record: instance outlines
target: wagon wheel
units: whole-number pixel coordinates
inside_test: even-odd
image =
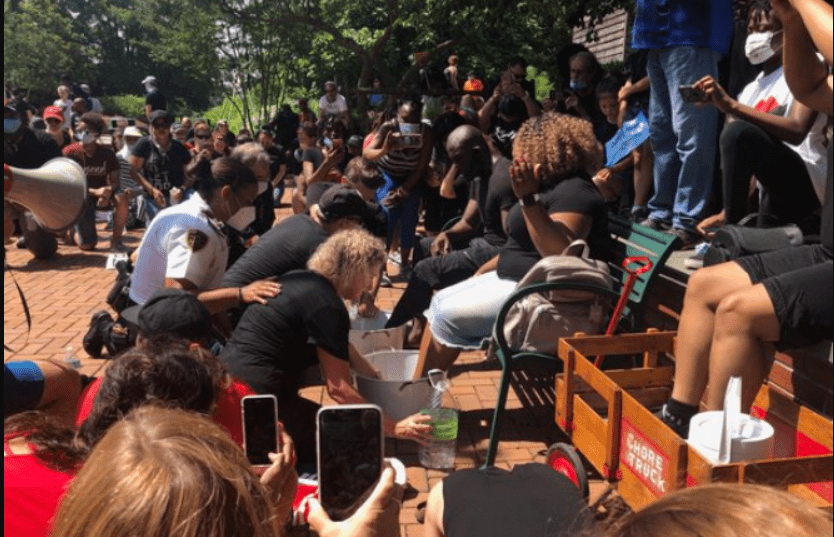
[[[569,478],[577,487],[580,491],[586,500],[589,495],[589,485],[586,472],[580,456],[574,447],[566,443],[555,443],[549,447],[546,457],[546,464],[557,472],[562,474]]]

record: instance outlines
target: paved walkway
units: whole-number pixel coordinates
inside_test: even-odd
[[[13,274],[25,294],[32,315],[32,328],[28,335],[21,302],[8,271],[4,274],[4,340],[16,353],[4,352],[4,360],[54,359],[63,360],[70,346],[82,364],[82,373],[100,376],[107,361],[91,359],[82,349],[82,338],[88,327],[91,314],[106,307],[105,298],[113,283],[115,272],[105,268],[107,250],[83,252],[74,247],[61,246],[55,260],[35,261],[27,250],[18,250],[13,243],[6,246],[6,255]],[[497,459],[498,466],[509,468],[514,464],[543,460],[548,444],[564,440],[554,424],[554,395],[552,374],[531,374],[523,389],[511,390],[507,406],[508,411]],[[462,408],[456,469],[481,466],[485,456],[492,413],[495,404],[500,373],[496,366],[484,363],[483,353],[464,353],[452,371],[453,393]],[[423,528],[414,521],[417,505],[424,501],[430,488],[446,476],[446,472],[424,469],[419,465],[415,443],[391,440],[387,444],[388,455],[400,458],[407,467],[409,486],[406,492],[401,519],[403,537],[423,536]],[[378,303],[384,309],[391,309],[404,288],[404,284],[395,284],[394,289],[382,289]],[[303,389],[304,396],[322,404],[329,401],[322,386]],[[142,235],[139,231],[126,233],[124,243],[137,248]],[[109,245],[109,235],[99,223],[100,245]],[[592,497],[605,487],[596,479],[592,484]],[[289,208],[279,210],[279,218],[290,214]]]

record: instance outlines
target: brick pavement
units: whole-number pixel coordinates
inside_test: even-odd
[[[16,351],[14,355],[4,350],[4,360],[63,359],[70,345],[82,363],[82,372],[89,375],[100,374],[107,361],[89,358],[82,348],[81,341],[93,312],[107,308],[105,298],[114,280],[114,272],[105,268],[107,250],[83,252],[74,247],[60,246],[56,259],[42,261],[34,260],[28,251],[16,249],[13,243],[6,246],[6,255],[15,277],[25,293],[32,316],[31,333],[27,336],[22,306],[8,272],[4,276],[4,342]],[[557,441],[566,441],[553,423],[553,375],[542,374],[534,377],[521,392],[510,390],[507,406],[507,417],[497,458],[497,466],[509,468],[518,463],[543,460],[548,444]],[[462,408],[456,469],[481,466],[485,456],[492,413],[495,404],[500,373],[496,365],[485,363],[481,352],[463,353],[451,372],[453,385],[452,392]],[[387,444],[388,455],[400,458],[407,468],[409,486],[406,492],[401,519],[403,537],[423,536],[422,528],[415,520],[416,507],[425,500],[431,487],[448,473],[422,468],[418,463],[416,445],[410,442],[390,440]],[[404,288],[404,284],[395,284],[394,288],[381,290],[378,303],[384,309],[391,309]],[[322,386],[313,386],[303,390],[303,396],[320,403],[330,402]],[[141,239],[141,231],[126,232],[124,243],[135,248]],[[99,223],[100,245],[109,245],[109,234]],[[592,496],[598,494],[605,486],[598,480],[592,480]],[[291,213],[286,206],[278,211],[279,219]]]

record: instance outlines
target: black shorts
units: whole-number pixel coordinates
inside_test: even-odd
[[[739,258],[735,262],[747,272],[754,284],[761,283],[767,291],[773,304],[780,326],[780,339],[776,347],[781,350],[799,347],[834,338],[834,266],[831,252],[819,245],[807,245],[794,248],[786,248],[766,253]]]

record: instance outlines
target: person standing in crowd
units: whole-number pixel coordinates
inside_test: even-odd
[[[223,118],[218,121],[215,131],[220,133],[224,138],[224,140],[228,148],[234,147],[236,143],[236,138],[235,134],[230,131],[228,119]]]
[[[819,235],[819,226],[815,213],[824,199],[827,173],[825,129],[829,118],[795,100],[788,86],[782,67],[781,23],[768,0],[754,3],[749,10],[747,55],[750,63],[764,68],[758,77],[743,90],[737,99],[733,99],[713,77],[707,76],[695,85],[709,97],[709,103],[729,117],[720,137],[720,148],[724,207],[720,213],[704,220],[697,227],[703,234],[708,235],[707,229],[737,223],[746,216],[752,176],[761,186],[761,199],[757,226],[798,224],[806,235]]]
[[[229,158],[220,158],[211,163],[203,162],[198,172],[200,189],[186,202],[161,211],[149,226],[135,255],[135,265],[129,295],[134,303],[142,305],[157,291],[166,287],[182,288],[196,294],[210,312],[214,314],[232,307],[257,302],[264,302],[267,297],[275,296],[281,289],[272,282],[260,281],[231,288],[221,286],[228,256],[228,247],[224,230],[226,225],[243,232],[255,218],[254,200],[258,192],[258,183],[252,171],[240,162]]]
[[[766,375],[769,359],[766,348],[773,344],[777,349],[796,348],[831,338],[834,325],[834,180],[831,163],[834,158],[834,146],[829,142],[826,192],[823,207],[820,243],[776,250],[700,269],[690,277],[681,314],[676,349],[675,379],[671,396],[662,409],[660,418],[683,438],[687,438],[691,419],[700,409],[700,402],[705,398],[707,410],[721,410],[724,405],[724,393],[731,377],[738,376],[742,379],[742,412],[751,407]],[[783,65],[788,87],[798,101],[816,111],[831,116],[834,112],[834,79],[830,70],[834,60],[834,26],[831,6],[823,0],[773,0],[773,7],[783,26]],[[792,185],[795,177],[781,177]]]
[[[110,246],[110,251],[125,251],[125,247],[121,241],[127,218],[128,203],[119,181],[120,167],[118,159],[113,151],[99,142],[104,129],[104,119],[98,114],[89,111],[82,116],[76,130],[76,138],[79,142],[63,148],[64,155],[76,161],[83,168],[87,181],[87,198],[80,218],[75,224],[71,237],[76,245],[83,250],[94,250],[98,241],[96,226],[96,207],[113,205],[113,228]]]
[[[388,216],[388,233],[387,248],[391,248],[395,231],[399,226],[400,262],[401,275],[405,276],[410,271],[411,255],[416,228],[420,201],[420,183],[427,172],[433,148],[433,130],[420,121],[421,104],[417,97],[401,99],[398,103],[396,117],[382,125],[374,134],[372,142],[364,149],[363,156],[376,164],[383,173],[386,183],[377,191],[377,199],[386,211]]]
[[[155,110],[150,114],[151,136],[142,138],[135,146],[130,156],[131,175],[144,191],[148,219],[152,220],[160,210],[171,204],[183,202],[192,182],[186,177],[186,166],[191,159],[191,154],[181,143],[172,138],[170,129],[172,122],[171,116],[165,110]]]
[[[46,133],[53,138],[60,149],[62,149],[72,143],[70,136],[62,127],[64,123],[64,117],[60,106],[49,106],[44,109],[44,120],[46,124]]]
[[[708,75],[718,78],[718,59],[728,52],[733,31],[732,0],[685,0],[659,3],[654,0],[637,0],[632,48],[649,50],[648,69],[651,83],[650,120],[651,139],[655,154],[654,167],[654,194],[649,203],[650,214],[643,224],[655,229],[669,230],[680,238],[685,245],[693,245],[699,238],[696,228],[710,198],[715,161],[719,114],[717,108],[685,102],[679,90],[680,86],[691,85]]]
[[[287,172],[287,164],[282,147],[275,144],[275,139],[273,133],[270,129],[264,128],[257,132],[257,140],[269,156],[270,160],[269,175],[270,188],[273,189],[273,195],[274,207],[279,207],[282,199],[285,187],[285,179]]]
[[[458,63],[458,59],[457,55],[453,54],[448,57],[448,64],[443,73],[450,88],[456,91],[460,89],[458,79],[459,74],[457,65]]]
[[[152,113],[157,110],[167,110],[167,101],[165,97],[158,88],[158,82],[155,76],[151,75],[147,75],[142,81],[146,94],[144,112],[145,110],[145,116],[152,124]]]
[[[324,94],[319,101],[319,108],[322,119],[326,119],[330,116],[334,116],[348,124],[349,120],[349,109],[345,97],[338,93],[338,88],[335,82],[329,81],[324,84]]]
[[[306,98],[302,98],[298,100],[299,109],[298,120],[299,125],[302,125],[306,123],[316,123],[318,119],[315,113],[309,108],[308,101]]]
[[[68,131],[70,127],[70,118],[72,102],[70,98],[70,88],[64,85],[59,85],[56,91],[59,98],[54,101],[53,105],[59,107],[63,118],[63,122],[61,126],[61,130]]]
[[[296,186],[293,198],[293,210],[295,214],[306,211],[309,207],[306,200],[308,187],[316,183],[337,181],[339,176],[337,166],[344,158],[345,149],[343,145],[327,147],[320,147],[320,131],[318,125],[311,123],[305,123],[300,126],[298,131],[299,149],[296,153],[300,153],[297,158],[301,164],[301,174],[296,176]]]
[[[100,114],[103,114],[104,110],[100,100],[92,96],[92,93],[89,85],[85,84],[80,84],[81,89],[88,97],[90,105],[90,111]]]
[[[7,103],[4,107],[4,164],[23,169],[37,169],[53,158],[61,156],[61,151],[56,143],[45,131],[31,129],[24,124],[16,107]],[[41,228],[32,214],[22,207],[4,200],[4,243],[8,240],[14,229],[14,220],[18,220],[23,236],[18,240],[17,247],[29,249],[36,259],[48,259],[55,255],[57,248],[57,240],[55,236]]]
[[[75,132],[83,114],[89,110],[86,100],[80,96],[74,99],[70,108],[70,132],[74,138]]]

